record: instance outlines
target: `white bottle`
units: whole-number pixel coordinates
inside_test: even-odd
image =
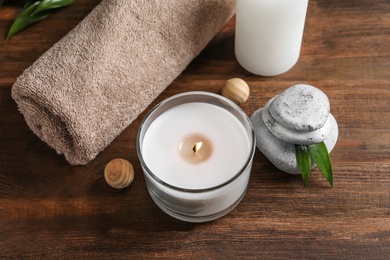
[[[298,60],[300,52],[308,3],[308,0],[237,0],[235,42],[235,54],[238,61],[246,70],[257,75],[268,76],[273,76],[286,72],[294,66]]]

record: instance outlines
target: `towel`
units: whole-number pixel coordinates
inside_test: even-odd
[[[83,165],[92,160],[144,110],[186,67],[201,51],[213,37],[234,14],[235,0],[103,0],[87,17],[62,39],[54,45],[18,77],[12,88],[12,95],[31,130],[60,154],[64,154],[67,161],[72,165]]]

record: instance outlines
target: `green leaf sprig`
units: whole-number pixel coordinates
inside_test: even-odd
[[[310,173],[311,165],[312,158],[316,164],[323,175],[334,188],[333,177],[333,173],[331,160],[326,146],[324,142],[314,144],[308,145],[295,145],[295,150],[297,162],[299,168],[301,172],[304,183],[304,186],[306,186],[308,182]]]
[[[14,21],[9,30],[5,39],[7,41],[15,34],[22,30],[28,26],[34,23],[44,19],[49,16],[50,13],[55,9],[67,6],[72,4],[75,0],[41,0],[39,1],[25,1],[24,8],[23,10]],[[5,0],[0,0],[0,6],[4,1]]]

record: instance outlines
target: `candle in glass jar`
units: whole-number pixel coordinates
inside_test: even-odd
[[[149,127],[144,137],[142,152],[144,160],[150,170],[161,180],[168,184],[185,189],[205,189],[219,185],[229,180],[241,169],[248,157],[250,144],[244,128],[236,118],[224,109],[214,105],[197,102],[193,102],[174,107],[160,115]],[[194,146],[199,142],[205,143],[205,147],[200,147],[200,151],[194,151]],[[203,151],[207,151],[203,157]]]
[[[145,118],[138,135],[137,142],[137,150],[142,166],[150,195],[159,207],[170,215],[182,220],[192,222],[201,222],[213,220],[226,214],[236,206],[242,198],[246,190],[250,174],[255,145],[253,130],[249,118],[232,102],[221,96],[204,92],[190,92],[173,97],[157,107]]]
[[[300,52],[306,14],[308,4],[308,0],[237,0],[236,17],[235,46],[235,52],[238,62],[248,71],[255,74],[265,76],[274,76],[285,72],[292,68],[298,60]]]

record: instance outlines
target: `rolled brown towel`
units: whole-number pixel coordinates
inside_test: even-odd
[[[69,163],[73,165],[88,163],[120,133],[177,77],[223,26],[234,13],[235,0],[104,0],[77,26],[43,55],[16,80],[11,93],[32,131],[60,154],[64,154]]]

